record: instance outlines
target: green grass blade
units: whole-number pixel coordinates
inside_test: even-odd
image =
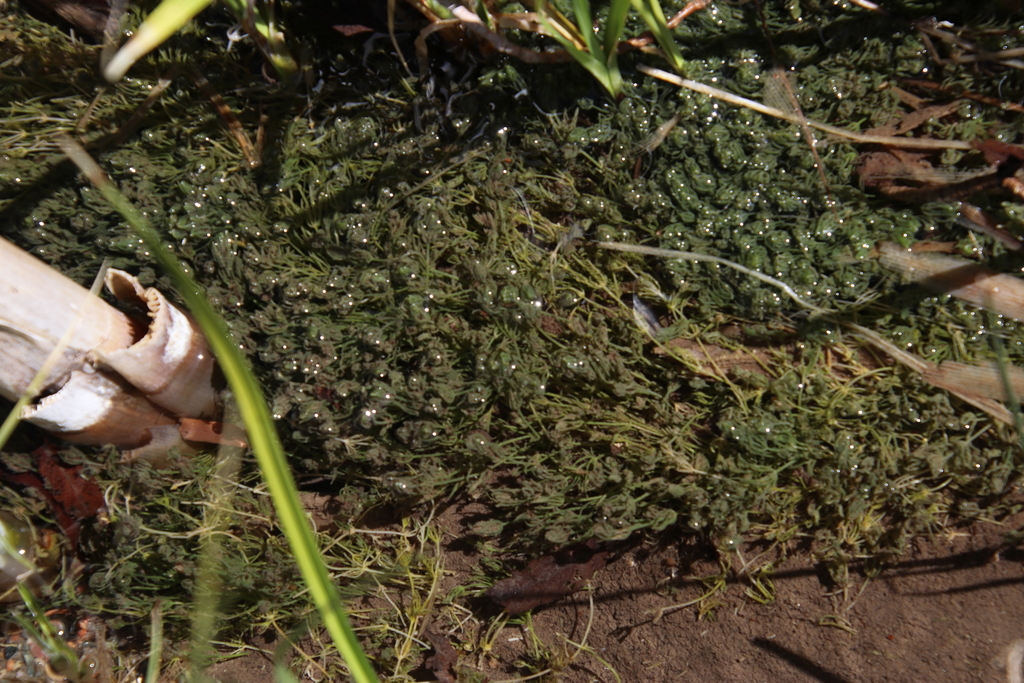
[[[89,155],[70,139],[64,139],[61,144],[63,150],[131,226],[175,284],[179,294],[201,327],[233,392],[240,414],[248,432],[250,444],[268,488],[282,527],[322,621],[357,683],[374,683],[378,680],[350,624],[338,593],[321,558],[314,533],[300,501],[298,492],[261,388],[226,326],[203,293],[147,222],[103,173]]]
[[[573,9],[577,26],[586,44],[588,50],[593,56],[603,55],[603,50],[594,31],[593,24],[593,20],[589,0],[573,0]]]
[[[617,68],[618,43],[622,40],[627,16],[631,4],[630,0],[612,0],[605,26],[604,43],[604,52],[609,66],[615,65],[616,70]]]
[[[667,20],[658,0],[632,0],[634,6],[654,35],[666,56],[676,71],[682,74],[685,69],[685,61],[670,29],[667,24]]]
[[[202,672],[212,661],[215,651],[212,644],[221,620],[219,614],[221,598],[225,591],[224,580],[220,572],[225,552],[224,542],[219,532],[226,532],[231,523],[232,497],[236,490],[232,484],[237,481],[244,451],[243,449],[222,444],[219,448],[213,477],[208,487],[207,499],[212,504],[203,514],[203,527],[207,530],[203,538],[196,576],[197,595],[192,609],[191,645],[188,659],[194,672]],[[221,420],[228,424],[237,424],[239,420],[232,401],[227,399]]]
[[[299,67],[289,50],[284,36],[275,20],[273,0],[224,0],[224,3],[256,43],[261,52],[282,80],[287,80],[298,72]]]
[[[284,663],[275,661],[273,668],[275,679],[278,683],[299,683],[298,679],[295,677]]]
[[[422,4],[434,14],[441,19],[452,19],[454,16],[449,8],[437,0],[422,0]]]
[[[51,667],[59,676],[76,678],[82,675],[80,659],[77,655],[58,633],[46,615],[44,609],[31,590],[23,582],[19,582],[16,587],[30,615],[29,617],[19,611],[11,612],[10,616],[43,651]]]
[[[118,82],[131,66],[143,56],[165,41],[212,2],[212,0],[164,0],[143,22],[132,37],[103,68],[104,77],[111,82]]]
[[[613,97],[618,95],[621,90],[621,76],[615,61],[610,69],[608,63],[594,54],[580,49],[556,27],[547,14],[547,2],[537,2],[537,16],[550,35],[556,39],[570,54],[577,63],[588,71]],[[591,26],[590,30],[583,30],[584,41],[598,43]],[[597,54],[603,56],[600,48]],[[589,19],[589,7],[586,12]]]
[[[581,50],[586,49],[586,43],[578,27],[568,18],[546,0],[536,0],[536,12],[547,20],[548,32],[554,32],[566,39],[572,41],[574,46]]]
[[[1007,397],[1008,408],[1012,415],[1019,443],[1024,447],[1024,415],[1021,411],[1021,398],[1014,389],[1008,370],[1011,366],[1003,340],[996,335],[991,335],[991,343],[996,353],[998,366],[1004,391]],[[989,326],[996,324],[995,315],[989,314]]]
[[[161,604],[158,600],[154,605],[151,612],[150,649],[147,664],[145,683],[158,683],[160,670],[161,656],[163,644],[163,624]]]
[[[614,74],[610,71],[607,64],[590,53],[578,49],[569,40],[561,41],[565,49],[573,56],[574,60],[589,72],[605,89],[612,97],[617,96],[621,87],[621,77],[616,67]]]

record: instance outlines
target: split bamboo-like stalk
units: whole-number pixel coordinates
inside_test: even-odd
[[[66,330],[74,326],[74,331],[58,361],[43,383],[45,387],[61,386],[66,382],[71,372],[82,367],[89,352],[130,346],[137,334],[132,319],[91,294],[86,289],[5,240],[0,240],[0,376],[0,394],[13,401],[22,395]]]
[[[112,269],[106,275],[106,286],[118,301],[135,305],[147,311],[150,321],[146,334],[130,346],[115,349],[101,348],[95,350],[94,355],[103,364],[113,370],[146,395],[151,401],[176,415],[197,418],[212,418],[216,412],[216,393],[212,383],[215,361],[203,335],[191,318],[177,308],[156,288],[143,288],[136,278],[123,271]]]
[[[66,342],[43,382],[42,397],[24,409],[22,417],[72,442],[135,449],[134,454],[153,459],[184,443],[177,432],[179,418],[213,418],[217,410],[214,358],[196,323],[156,289],[143,287],[133,275],[113,269],[106,274],[106,287],[120,302],[146,313],[145,318],[125,314],[32,256],[0,238],[0,395],[17,401],[70,328]]]

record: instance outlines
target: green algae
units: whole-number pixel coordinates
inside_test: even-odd
[[[965,236],[947,205],[900,206],[860,190],[854,172],[858,148],[829,140],[818,149],[830,187],[826,188],[798,127],[635,75],[625,55],[626,96],[616,103],[602,98],[572,68],[500,61],[440,82],[446,94],[429,97],[404,77],[385,45],[313,37],[311,89],[293,94],[265,85],[243,45],[224,52],[225,36],[200,28],[180,36],[135,69],[129,81],[99,93],[98,52],[20,14],[8,14],[0,25],[3,117],[0,205],[2,234],[83,282],[104,258],[167,287],[123,222],[58,159],[54,136],[73,131],[95,95],[99,98],[83,135],[97,143],[123,123],[173,64],[198,65],[253,139],[263,129],[262,166],[249,169],[237,143],[188,75],[178,75],[135,134],[117,147],[95,149],[99,161],[200,280],[255,364],[299,476],[350,501],[340,519],[348,523],[384,505],[415,512],[467,495],[490,511],[470,532],[504,550],[668,532],[699,534],[727,552],[744,536],[783,542],[802,538],[840,574],[851,557],[883,561],[899,554],[909,535],[1010,511],[1021,465],[1019,445],[1010,431],[899,369],[869,370],[837,321],[857,321],[931,361],[995,359],[989,337],[999,335],[1012,363],[1024,362],[1024,335],[1015,321],[995,320],[965,304],[905,287],[869,258],[876,241],[952,240],[1018,269],[1020,262],[983,236]],[[723,5],[693,16],[678,30],[691,77],[759,98],[774,61],[791,70],[807,117],[858,129],[887,123],[902,110],[887,83],[934,67],[917,33],[865,12],[809,3],[765,4],[763,25],[752,5]],[[85,548],[95,565],[86,597],[67,592],[61,599],[144,617],[149,598],[178,596],[168,618],[185,616],[194,545],[166,541],[197,527],[206,466],[199,461],[179,475],[123,468],[108,456],[93,459],[92,472],[132,499]],[[293,583],[281,540],[261,524],[243,530],[240,566],[232,568],[240,617],[299,609],[280,587]],[[839,312],[833,320],[810,319],[767,284],[715,266],[601,251],[588,238],[708,253],[789,282],[801,297]],[[769,376],[737,372],[724,381],[656,348],[678,337],[733,349],[758,340],[772,346]],[[971,103],[926,131],[935,137],[1015,139],[1021,122],[994,108]],[[952,64],[942,71],[945,87],[993,94],[993,78]],[[664,325],[653,341],[634,316],[634,292]],[[641,144],[678,112],[680,121],[651,154]],[[1024,95],[1020,74],[999,74],[1004,98]],[[1020,224],[1019,207],[993,200],[989,209]],[[266,500],[254,495],[243,504],[267,518]],[[742,342],[721,333],[731,323],[746,331]],[[949,154],[949,167],[979,162]],[[191,482],[168,494],[171,479]]]

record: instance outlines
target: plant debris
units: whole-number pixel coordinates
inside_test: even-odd
[[[612,553],[607,550],[598,550],[598,544],[592,541],[573,545],[531,561],[527,567],[496,583],[484,594],[511,615],[516,615],[554,602],[581,590],[594,573],[612,561]]]
[[[905,278],[930,290],[953,296],[982,308],[1019,321],[1024,321],[1024,280],[1011,274],[1001,273],[969,261],[935,253],[924,253],[904,248],[888,241],[878,244],[879,260],[885,267],[901,273]]]
[[[72,552],[77,548],[83,522],[95,517],[105,508],[102,490],[93,482],[82,477],[83,465],[70,466],[60,463],[52,446],[42,446],[32,453],[39,476],[30,472],[5,472],[0,475],[6,481],[33,489],[46,500],[60,527],[68,539]]]
[[[717,3],[675,28],[691,78],[758,101],[776,63],[792,68],[800,115],[776,119],[640,74],[659,57],[636,49],[617,56],[625,81],[621,100],[607,99],[577,65],[446,59],[432,45],[429,81],[409,80],[386,37],[345,36],[332,25],[384,27],[363,16],[325,16],[330,4],[280,4],[282,25],[299,37],[309,79],[289,89],[266,84],[257,47],[214,9],[133,67],[132,78],[108,88],[96,72],[99,51],[11,8],[0,23],[0,96],[7,105],[0,149],[0,231],[78,282],[88,281],[106,257],[154,287],[166,283],[147,252],[105,202],[62,164],[54,141],[71,133],[93,149],[99,164],[156,227],[220,312],[256,370],[302,490],[339,501],[317,533],[328,565],[353,587],[379,591],[359,633],[382,675],[404,680],[430,647],[418,638],[427,615],[469,665],[481,659],[488,625],[472,599],[490,587],[494,603],[519,613],[571,594],[607,560],[601,543],[657,537],[711,545],[726,558],[746,541],[810,549],[842,583],[853,557],[878,565],[898,557],[918,532],[941,533],[974,516],[1002,519],[1024,467],[1020,441],[1003,423],[917,375],[868,360],[843,326],[852,320],[939,370],[992,367],[994,337],[1004,342],[1008,363],[1024,367],[1024,325],[961,300],[909,286],[878,261],[875,245],[928,240],[1006,274],[1020,269],[1019,254],[992,234],[965,231],[955,206],[937,202],[901,203],[857,182],[857,158],[873,138],[817,135],[817,160],[799,130],[817,120],[858,132],[912,116],[890,85],[898,73],[941,82],[949,100],[965,92],[1024,99],[1024,72],[953,62],[937,70],[920,35],[903,22],[842,3]],[[112,628],[144,630],[159,599],[170,643],[184,637],[205,585],[196,559],[212,532],[209,515],[232,514],[223,536],[224,642],[239,642],[252,624],[287,633],[309,609],[254,464],[244,460],[229,511],[210,495],[222,485],[209,452],[164,469],[143,462],[130,468],[109,452],[76,453],[105,493],[110,521],[101,534],[82,534],[78,556],[91,570],[57,589],[53,603],[111,616]],[[901,134],[934,150],[922,157],[938,181],[897,182],[929,188],[993,166],[972,140],[1021,141],[1020,115],[974,99]],[[467,584],[440,595],[428,508],[464,497],[488,511],[464,538],[480,569]],[[170,73],[198,65],[259,154],[256,169],[193,79],[179,78],[154,97]],[[713,256],[771,277],[829,315],[803,310],[787,290],[716,263],[599,248],[604,242]],[[1020,234],[1024,210],[1005,191],[974,200],[998,228]],[[0,495],[33,518],[53,518],[44,499],[9,486]],[[1015,33],[971,38],[989,53],[1012,48]],[[926,12],[960,25],[950,2],[895,10]],[[507,580],[500,557],[542,558]],[[543,38],[516,29],[495,29],[527,50]],[[540,656],[504,678],[533,676],[552,662]],[[406,57],[415,55],[415,30],[394,35]],[[348,673],[328,655],[321,677],[339,680]],[[27,449],[4,456],[34,473]],[[389,512],[384,528],[360,529],[380,511]],[[593,541],[560,560],[556,548]]]
[[[455,669],[458,662],[458,654],[447,638],[429,628],[422,634],[430,642],[434,649],[434,653],[424,659],[424,666],[434,674],[439,683],[457,683],[457,676]]]

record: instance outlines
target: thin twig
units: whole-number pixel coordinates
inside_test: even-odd
[[[832,312],[803,300],[788,284],[758,271],[747,268],[739,264],[720,257],[692,252],[665,249],[613,242],[596,242],[597,247],[625,252],[704,262],[709,262],[723,265],[762,281],[781,290],[800,305],[817,313],[826,313]]]
[[[230,107],[220,94],[212,87],[207,78],[196,68],[192,74],[196,84],[213,105],[215,109],[227,126],[229,130],[238,143],[248,164],[252,168],[259,166],[260,160],[256,150],[240,122]]]
[[[802,120],[795,115],[696,81],[685,79],[673,74],[641,64],[637,66],[638,70],[648,75],[678,86],[687,88],[730,103],[752,109],[764,114],[799,124]],[[808,119],[804,119],[808,125],[819,130],[857,142],[922,149],[951,149],[970,150],[974,148],[970,142],[955,140],[948,141],[929,138],[913,138],[880,136],[859,133]]]

